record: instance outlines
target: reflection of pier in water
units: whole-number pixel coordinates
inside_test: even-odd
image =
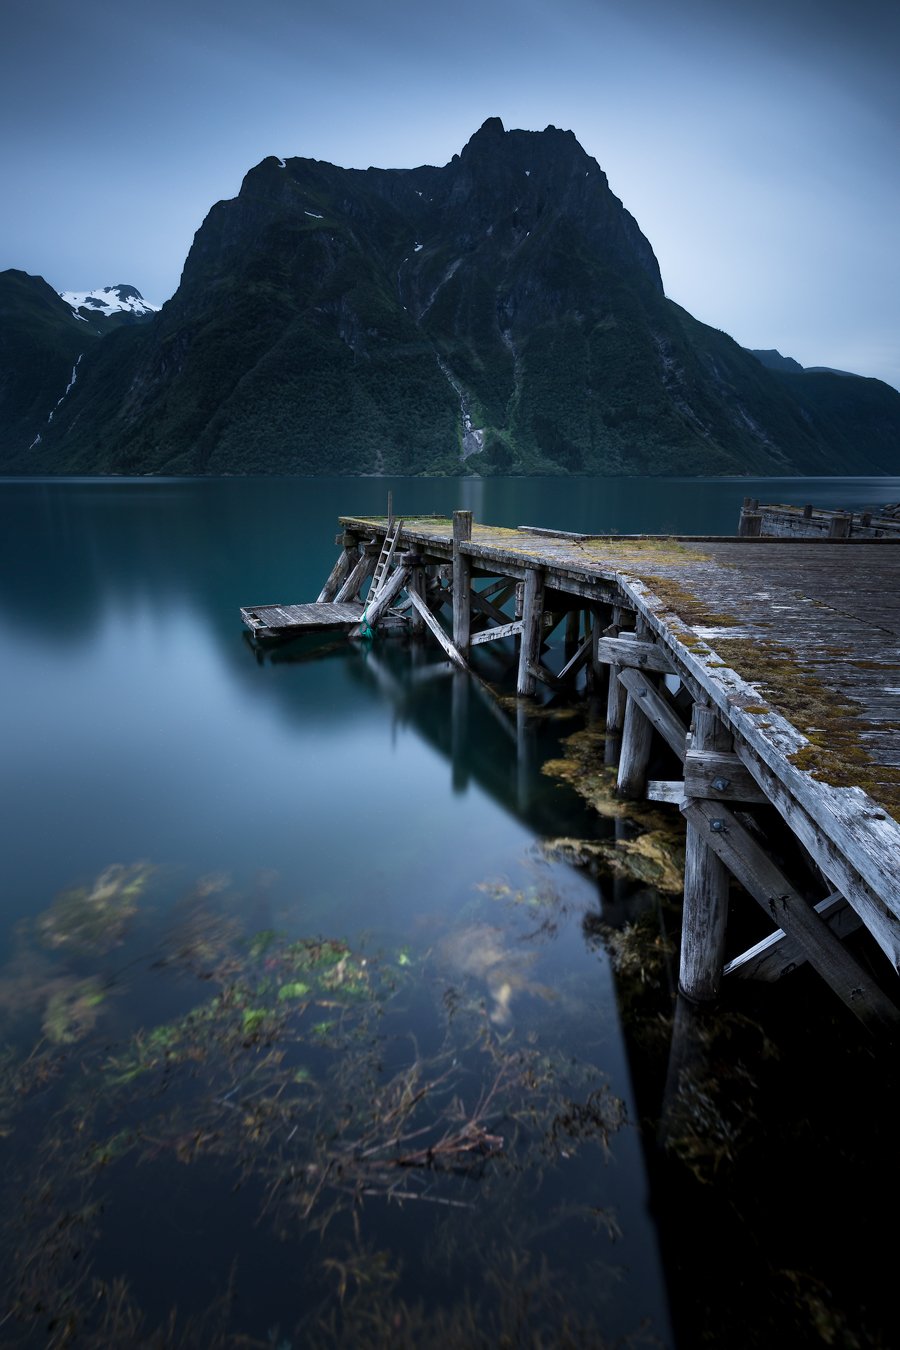
[[[554,715],[553,699],[537,710],[518,700],[514,708],[505,708],[480,680],[473,680],[450,662],[416,661],[416,648],[411,649],[412,668],[399,661],[393,670],[393,651],[369,651],[360,669],[373,679],[398,716],[450,761],[454,791],[464,792],[471,782],[506,809],[510,810],[540,838],[553,839],[562,836],[614,842],[632,836],[641,828],[626,809],[602,817],[541,770],[548,758],[558,756],[558,739],[581,725],[581,720],[569,720],[566,705],[559,704],[560,721]],[[597,918],[610,928],[622,928],[646,906],[654,888],[637,877],[628,877],[626,868],[591,867],[597,890]],[[426,697],[434,689],[438,698]]]

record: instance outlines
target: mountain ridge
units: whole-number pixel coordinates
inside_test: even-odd
[[[900,394],[877,380],[863,398],[853,376],[791,375],[769,369],[726,334],[702,324],[666,297],[653,247],[571,131],[506,131],[499,118],[489,118],[447,165],[403,169],[344,169],[316,159],[267,157],[246,173],[237,197],[214,204],[196,233],[175,295],[144,324],[110,333],[88,350],[76,381],[36,451],[0,445],[0,464],[64,473],[770,473],[896,473],[900,435]],[[845,387],[839,398],[822,384],[835,378]]]

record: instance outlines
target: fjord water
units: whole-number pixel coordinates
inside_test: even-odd
[[[569,863],[547,840],[621,838],[543,765],[583,723],[583,712],[547,707],[529,723],[489,704],[430,647],[328,640],[266,653],[254,650],[240,624],[240,606],[314,600],[336,556],[340,514],[402,514],[472,509],[476,521],[588,532],[735,534],[742,497],[865,509],[900,499],[900,480],[488,480],[450,479],[9,480],[0,485],[0,665],[3,693],[0,1018],[3,1022],[3,1255],[8,1289],[1,1334],[13,1345],[379,1345],[695,1345],[676,1329],[690,1316],[674,1283],[704,1285],[676,1241],[680,1207],[698,1203],[687,1179],[669,1192],[651,1173],[629,1028],[607,943],[590,938],[610,914],[645,915],[660,901],[651,883]],[[730,1345],[756,1345],[746,1302]],[[828,1300],[797,1256],[803,1298]],[[741,1160],[764,1175],[766,1157]]]

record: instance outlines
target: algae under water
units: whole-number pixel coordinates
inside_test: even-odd
[[[606,1344],[604,1301],[612,1300],[623,1277],[616,1251],[622,1221],[604,1180],[627,1111],[600,1065],[540,1031],[534,1008],[522,1034],[512,1031],[512,999],[549,1000],[557,993],[525,978],[536,953],[514,924],[465,923],[428,948],[356,949],[340,938],[243,931],[241,896],[200,880],[160,919],[136,915],[115,962],[98,930],[91,981],[102,1014],[89,1022],[70,1011],[66,1034],[49,1035],[42,1001],[52,1005],[69,956],[60,957],[56,980],[43,967],[27,997],[5,999],[7,1044],[0,1077],[0,1121],[16,1162],[3,1174],[4,1338],[10,1345],[247,1345],[386,1344],[416,1329],[434,1344],[500,1344],[521,1325],[552,1343],[565,1331],[575,1345]],[[57,905],[20,928],[15,970],[29,969],[27,954],[45,933]],[[541,905],[559,914],[566,905],[543,878]],[[664,1344],[636,1325],[633,1344]],[[497,896],[485,894],[474,906],[494,907]]]

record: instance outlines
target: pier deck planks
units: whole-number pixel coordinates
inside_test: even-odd
[[[253,632],[283,633],[286,637],[293,631],[299,632],[323,629],[346,629],[359,622],[363,612],[363,604],[356,602],[335,604],[316,603],[246,607],[241,608],[241,616],[246,626]]]

